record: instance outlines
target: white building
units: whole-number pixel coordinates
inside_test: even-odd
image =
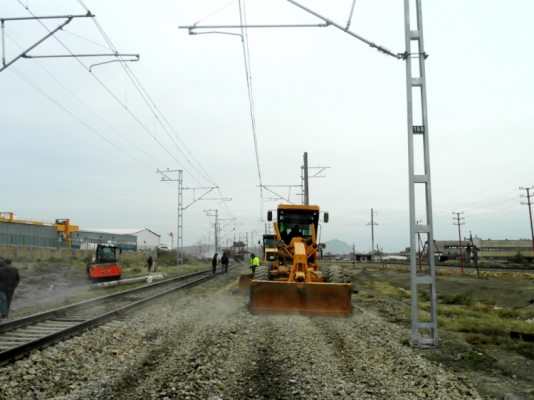
[[[118,234],[123,235],[132,235],[137,237],[137,250],[144,250],[155,251],[160,245],[160,241],[161,237],[156,233],[146,228],[144,229],[95,229],[95,231],[102,232]]]

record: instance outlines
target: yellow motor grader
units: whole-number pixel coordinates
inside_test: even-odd
[[[280,205],[277,209],[277,217],[273,225],[276,238],[277,253],[274,261],[268,264],[264,263],[258,267],[253,275],[242,275],[239,283],[240,289],[250,289],[250,300],[249,309],[252,314],[295,314],[300,315],[345,317],[350,315],[352,284],[346,281],[341,266],[319,267],[317,238],[320,210],[318,206],[308,205]],[[272,211],[268,211],[268,220],[273,221]],[[328,222],[328,213],[323,213],[324,222]]]

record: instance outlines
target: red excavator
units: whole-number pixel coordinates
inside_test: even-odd
[[[110,244],[97,244],[96,251],[91,263],[87,265],[86,270],[88,279],[112,279],[117,280],[121,278],[121,268],[118,262],[122,253],[122,249]]]

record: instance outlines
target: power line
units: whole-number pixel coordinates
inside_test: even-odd
[[[141,164],[146,168],[150,169],[150,167],[145,164],[140,160],[136,158],[122,149],[106,138],[72,113],[47,94],[32,82],[20,72],[13,67],[12,69],[16,75],[42,94],[44,96],[47,98],[74,118],[79,122],[85,126],[94,133],[123,153]]]
[[[190,162],[174,140],[172,138],[167,130],[154,111],[145,97],[145,94],[150,100],[156,110],[157,108],[151,98],[130,69],[125,67],[122,62],[121,64],[127,74],[150,110],[156,118],[178,150],[182,153],[191,166],[202,176],[211,183],[217,186],[204,170],[204,175],[195,167]],[[197,183],[200,183],[196,178],[175,156],[171,154],[165,146],[159,141],[155,135],[151,133],[133,113],[128,109],[126,105],[117,98],[102,81],[93,74],[92,75],[101,85],[134,119],[171,157],[174,160],[180,165],[190,174]],[[105,40],[113,51],[118,52],[108,36],[98,22],[96,18],[92,17],[95,25]],[[70,50],[55,36],[54,37],[70,54],[74,56]],[[88,68],[76,57],[74,58],[86,69]],[[173,129],[174,134],[180,141],[183,145],[183,143]],[[39,21],[46,30],[50,32],[46,26],[43,23]],[[87,11],[87,7],[80,1],[79,2]],[[33,13],[26,7],[25,8],[33,17]],[[203,169],[200,165],[197,160],[193,158],[202,170]],[[160,113],[170,127],[170,125],[160,112]],[[188,149],[188,153],[192,155]]]
[[[526,191],[526,195],[521,194],[520,197],[525,197],[527,198],[527,202],[521,202],[521,205],[528,205],[530,225],[531,231],[532,243],[533,251],[534,253],[534,231],[532,217],[531,205],[531,201],[530,198],[534,196],[533,194],[530,194],[530,190],[534,189],[534,187],[529,187],[525,188],[520,186],[519,190],[524,190]]]
[[[248,40],[248,30],[242,26],[246,24],[246,10],[243,2],[243,10],[241,4],[241,0],[239,0],[239,7],[243,53],[244,59],[249,102],[249,107],[250,111],[254,144],[257,168],[260,186],[260,220],[263,220],[264,209],[263,208],[263,184],[262,182],[258,148],[257,141],[256,122],[255,117],[254,103],[251,78],[250,58]]]
[[[55,81],[81,104],[94,115],[115,132],[134,147],[145,155],[150,158],[157,163],[160,162],[147,153],[131,141],[125,136],[107,122],[101,117],[91,108],[86,104],[64,85],[53,75],[44,67],[37,61],[33,60],[37,65]],[[20,48],[22,48],[16,41],[7,34],[6,35],[9,39]],[[33,83],[31,85],[35,88],[37,88],[37,84]],[[22,75],[21,71],[17,71],[18,73]],[[29,78],[25,78],[29,83]],[[41,88],[39,91],[44,92]],[[55,100],[54,103],[58,104]],[[143,164],[145,167],[147,165]],[[113,146],[117,147],[116,145]]]

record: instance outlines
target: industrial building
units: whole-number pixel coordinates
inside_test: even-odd
[[[161,236],[150,230],[145,228],[146,229],[98,229],[91,232],[97,232],[111,234],[116,236],[119,235],[125,235],[132,236],[136,237],[136,246],[138,251],[156,251],[160,244]]]
[[[0,212],[0,244],[36,247],[52,247],[57,248],[88,249],[95,248],[98,243],[114,244],[124,251],[156,251],[160,243],[160,235],[148,229],[118,229],[80,230],[78,226],[70,224],[70,219],[57,219],[53,222],[48,222],[18,219],[13,212]]]
[[[96,248],[96,244],[102,243],[105,244],[113,244],[122,249],[122,251],[137,251],[137,237],[133,235],[109,233],[100,231],[86,230],[78,230],[78,231],[71,233],[72,246],[71,247],[75,249],[89,249]]]
[[[56,227],[49,225],[36,225],[21,223],[6,222],[0,221],[0,244],[21,245],[28,246],[51,247],[57,247],[59,238]]]
[[[465,260],[469,260],[477,253],[478,260],[501,259],[507,259],[520,253],[525,259],[534,260],[533,244],[531,239],[507,240],[499,240],[483,239],[476,237],[473,240],[474,249],[468,240],[462,241],[462,255]],[[435,253],[440,255],[440,261],[453,260],[459,260],[460,256],[460,244],[458,240],[448,240],[444,241],[435,241]]]

